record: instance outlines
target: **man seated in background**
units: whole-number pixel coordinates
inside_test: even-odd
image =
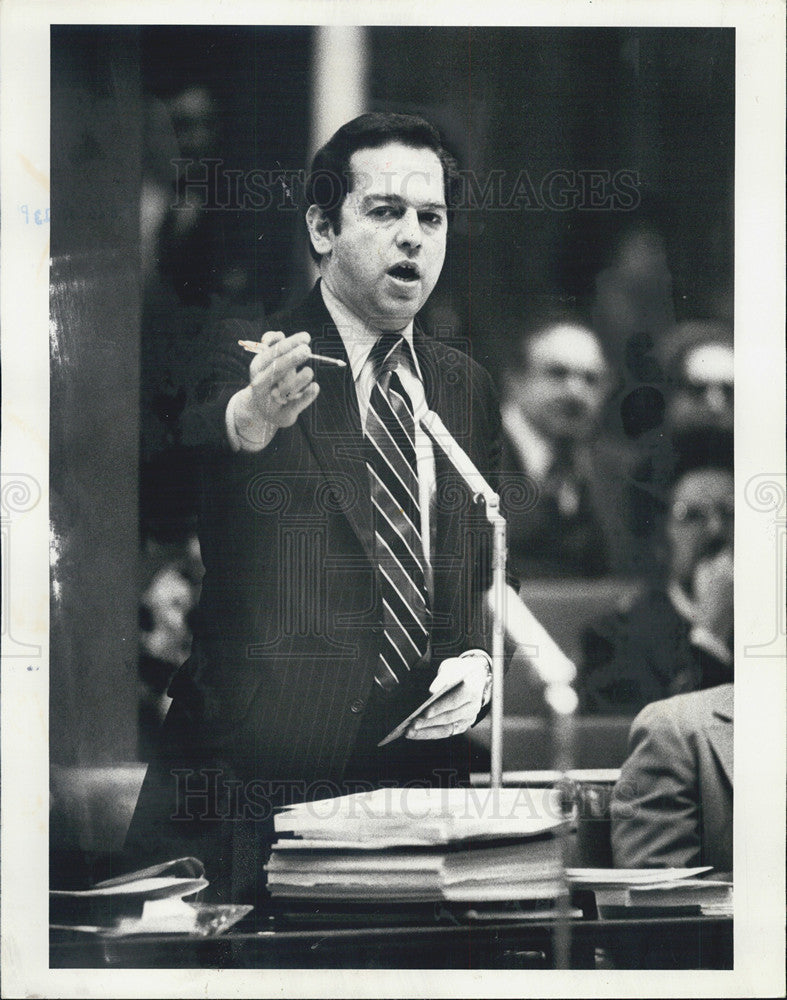
[[[510,571],[522,578],[602,576],[608,569],[607,551],[592,489],[593,456],[592,445],[608,386],[608,369],[598,338],[587,326],[572,318],[560,318],[536,325],[518,344],[513,368],[504,374],[502,415],[504,431],[503,470],[503,493],[508,525]]]
[[[580,698],[584,712],[610,714],[633,714],[650,702],[676,694],[714,686],[732,680],[733,574],[733,484],[731,436],[722,434],[690,438],[681,442],[664,530],[666,573],[619,609],[587,629],[583,639],[583,660],[579,675]]]
[[[726,684],[709,689],[682,695],[649,704],[635,719],[630,734],[630,752],[614,790],[611,807],[611,838],[615,867],[690,867],[711,865],[717,877],[730,877],[733,866],[733,684]]]

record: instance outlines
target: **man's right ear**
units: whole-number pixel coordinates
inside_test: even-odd
[[[312,245],[316,253],[323,256],[331,252],[333,243],[334,233],[333,225],[319,206],[312,204],[308,209],[305,217]]]

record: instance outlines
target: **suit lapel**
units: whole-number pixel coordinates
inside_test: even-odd
[[[470,451],[469,429],[470,420],[468,392],[470,388],[465,369],[450,357],[452,352],[456,357],[456,352],[441,351],[436,343],[425,335],[416,323],[414,330],[414,345],[423,381],[425,396],[429,408],[437,413],[450,432],[466,451]]]
[[[473,559],[467,550],[472,534],[468,529],[469,520],[466,505],[457,498],[469,496],[467,487],[440,446],[433,445],[436,486],[435,509],[435,545],[432,553],[435,583],[435,623],[452,641],[462,638],[471,625],[466,619],[467,570]],[[437,413],[451,434],[468,451],[465,430],[469,418],[467,411],[466,384],[463,380],[451,390],[452,383],[440,369],[440,358],[435,346],[416,325],[414,332],[414,343],[424,385],[425,398],[430,409]]]
[[[435,346],[424,334],[416,323],[413,334],[413,343],[424,388],[424,393],[427,405],[430,409],[437,413],[452,433],[454,433],[454,423],[452,410],[448,403],[448,394],[445,390],[444,381],[438,369],[438,360]],[[435,452],[440,454],[441,448],[435,447]]]
[[[311,292],[303,307],[292,314],[293,332],[303,329],[312,334],[312,352],[344,360],[348,366],[344,368],[316,364],[315,378],[321,388],[314,403],[299,416],[298,423],[328,481],[335,484],[337,501],[370,559],[374,558],[373,518],[365,457],[365,449],[355,388],[343,342],[324,304],[318,283]]]

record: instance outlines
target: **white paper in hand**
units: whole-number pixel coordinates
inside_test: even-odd
[[[381,741],[376,746],[381,747],[395,740],[404,734],[410,724],[423,714],[427,709],[444,696],[458,688],[463,682],[463,678],[459,678],[458,680],[433,694],[417,708]]]

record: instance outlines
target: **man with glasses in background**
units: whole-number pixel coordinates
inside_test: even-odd
[[[609,714],[632,714],[651,702],[671,695],[712,687],[732,680],[734,482],[732,468],[732,436],[722,431],[676,437],[677,460],[661,537],[661,576],[622,607],[587,630],[583,639],[584,660],[580,672],[581,698],[585,711]]]

